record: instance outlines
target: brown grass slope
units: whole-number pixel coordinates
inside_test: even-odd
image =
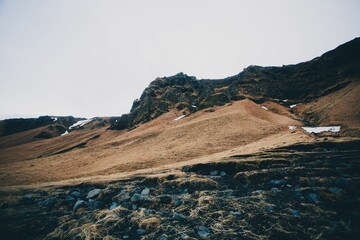
[[[270,136],[281,133],[289,133],[288,125],[301,125],[294,115],[286,116],[262,109],[261,106],[249,100],[241,100],[222,107],[216,107],[214,112],[203,110],[190,115],[178,121],[173,120],[182,114],[174,110],[162,116],[131,131],[105,131],[106,127],[94,130],[88,129],[72,132],[65,136],[33,142],[10,148],[1,149],[1,163],[0,182],[2,186],[18,184],[28,184],[69,179],[73,178],[112,174],[122,172],[127,172],[170,164],[206,156],[249,144]],[[51,153],[73,146],[83,141],[87,141],[85,145],[67,152],[51,156]],[[95,140],[87,140],[97,134],[101,135]],[[277,107],[283,111],[282,105]]]
[[[304,104],[301,104],[294,109],[295,113],[301,118],[313,125],[320,126],[339,125],[343,127],[343,131],[340,133],[344,136],[360,136],[360,81],[353,81],[345,87],[322,97],[312,102]]]

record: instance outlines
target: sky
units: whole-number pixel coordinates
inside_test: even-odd
[[[216,79],[236,75],[249,65],[278,66],[310,60],[348,41],[360,36],[360,1],[356,0],[174,0],[105,0],[101,1],[83,0],[0,0],[0,119],[18,117],[36,117],[42,115],[62,116],[69,115],[81,117],[108,116],[118,116],[129,111],[134,99],[138,98],[151,81],[158,77],[169,76],[182,72],[200,79]]]

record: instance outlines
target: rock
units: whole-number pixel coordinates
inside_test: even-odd
[[[88,204],[88,205],[90,208],[91,209],[102,209],[104,206],[104,202],[96,200],[89,199]]]
[[[235,212],[233,211],[228,212],[232,215],[237,216],[241,216],[244,214],[242,212],[238,211]]]
[[[70,202],[75,201],[75,198],[73,196],[69,196],[69,195],[65,197],[65,201]]]
[[[220,175],[221,177],[225,177],[226,176],[226,172],[222,171],[221,170]]]
[[[175,220],[179,221],[183,221],[187,220],[186,216],[185,215],[174,212],[172,218]]]
[[[271,180],[270,183],[272,185],[277,185],[275,186],[284,185],[286,184],[286,181],[284,180]]]
[[[170,204],[172,202],[172,198],[168,196],[164,195],[160,196],[157,198],[161,201],[159,202],[165,204]]]
[[[115,202],[113,202],[109,208],[109,210],[111,210],[117,207],[117,203]]]
[[[343,190],[343,189],[335,187],[330,187],[328,188],[329,192],[330,192],[334,194],[338,194],[344,191]]]
[[[300,211],[298,210],[290,210],[291,214],[291,215],[296,217],[300,215]]]
[[[127,193],[128,192],[124,189],[123,188],[120,192],[121,195],[122,193],[122,195]]]
[[[77,191],[75,191],[70,194],[71,195],[76,198],[80,198],[81,197],[81,193]]]
[[[166,179],[167,180],[173,180],[177,177],[173,174],[171,174],[167,176]]]
[[[146,188],[142,190],[141,195],[145,196],[149,195],[150,191],[150,189],[148,188]]]
[[[319,202],[319,198],[317,194],[311,193],[312,194],[308,194],[307,197],[308,201],[313,202],[311,203],[315,203]]]
[[[141,202],[145,201],[145,197],[143,195],[136,193],[131,197],[131,202]]]
[[[209,236],[210,235],[210,231],[207,227],[201,226],[199,226],[198,229],[197,234],[198,232],[198,234],[201,238],[205,238]]]
[[[142,235],[146,234],[146,230],[144,229],[137,229],[136,232],[136,234],[141,236]]]
[[[273,212],[274,211],[274,207],[272,206],[265,206],[265,211],[269,212]]]
[[[180,207],[178,206],[182,205],[183,202],[179,199],[176,199],[174,203],[175,208],[176,207]]]
[[[27,194],[23,196],[23,200],[26,202],[31,202],[33,199],[33,195],[29,194]]]
[[[218,175],[218,171],[216,170],[212,171],[210,173],[211,176],[217,176]]]
[[[86,207],[86,205],[85,201],[81,200],[78,200],[75,204],[73,208],[73,211],[76,211],[77,209]]]
[[[161,240],[168,240],[166,237],[162,236],[158,239]]]
[[[264,190],[257,190],[252,192],[253,195],[257,195],[261,194],[265,192]]]
[[[275,187],[273,187],[272,189],[271,187],[271,191],[274,193],[277,193],[281,191],[277,188]]]
[[[89,192],[86,198],[88,199],[93,198],[99,195],[102,190],[100,189],[94,189],[90,191]]]
[[[47,199],[42,202],[41,205],[42,205],[49,208],[54,208],[52,207],[56,206],[57,202],[57,198],[53,197],[51,197]]]

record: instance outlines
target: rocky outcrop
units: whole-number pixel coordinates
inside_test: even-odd
[[[257,102],[262,102],[266,100],[280,100],[289,99],[288,104],[311,101],[330,92],[334,89],[340,88],[346,86],[349,81],[355,81],[360,78],[360,37],[349,42],[310,61],[297,64],[278,67],[270,67],[250,66],[237,75],[223,79],[213,80],[198,80],[194,77],[181,73],[176,74],[175,76],[158,78],[152,82],[144,91],[139,99],[135,100],[131,109],[130,113],[122,116],[116,122],[112,124],[111,129],[118,129],[122,130],[135,127],[139,124],[147,122],[173,109],[183,110],[195,106],[197,110],[215,106],[220,106],[234,100],[249,98]]]
[[[66,131],[64,130],[76,122],[83,119],[81,118],[75,118],[71,116],[62,117],[42,116],[38,117],[40,118],[26,118],[8,119],[0,121],[0,136],[5,136],[20,132],[45,126],[49,126],[47,131],[45,131],[37,136],[37,138],[50,138],[54,132],[62,133]]]

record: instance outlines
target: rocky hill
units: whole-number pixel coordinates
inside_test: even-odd
[[[288,65],[280,67],[270,67],[250,66],[238,74],[234,76],[223,79],[211,80],[198,80],[194,77],[181,73],[168,77],[158,78],[152,82],[143,92],[140,99],[135,100],[129,114],[123,114],[111,127],[111,129],[121,130],[135,127],[142,123],[147,122],[173,109],[182,110],[187,114],[202,109],[214,106],[221,106],[231,101],[248,98],[258,103],[264,102],[268,100],[277,101],[286,100],[287,105],[310,102],[320,97],[343,88],[353,81],[358,82],[360,78],[360,37],[349,42],[310,61],[301,63],[294,65]]]

